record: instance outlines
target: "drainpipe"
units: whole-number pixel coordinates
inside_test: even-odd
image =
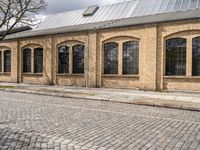
[[[86,66],[86,73],[85,71],[86,75],[86,88],[88,88],[88,78],[89,64],[89,31],[86,33],[88,33],[87,37],[88,35],[87,40],[88,44],[87,42],[86,53],[86,64],[85,62]]]
[[[55,61],[53,60],[56,59],[56,65],[57,63],[57,56],[56,54],[56,58],[54,58],[54,38],[52,34],[51,37],[51,79],[50,83],[51,85],[55,85],[56,84],[55,80],[56,82],[56,77],[54,69],[54,63]],[[56,53],[57,54],[57,50]]]
[[[21,56],[21,52],[19,42],[20,44],[19,39],[17,39],[17,83],[21,83],[21,66],[22,62],[21,64],[21,58],[20,60]]]

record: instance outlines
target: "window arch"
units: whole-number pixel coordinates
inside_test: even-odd
[[[4,53],[4,72],[11,72],[11,51],[9,50],[5,50]]]
[[[75,45],[72,47],[73,55],[73,73],[76,74],[83,74],[84,72],[84,45],[78,44],[79,45]]]
[[[43,71],[43,48],[35,48],[34,51],[34,73],[42,73]]]
[[[181,76],[186,75],[186,39],[182,38],[171,38],[173,39],[168,39],[166,42],[166,75],[169,76]]]
[[[124,42],[123,45],[123,74],[138,74],[139,72],[139,42],[137,41],[127,41],[129,42]]]
[[[69,47],[64,45],[63,46],[59,46],[58,49],[58,73],[69,73]]]
[[[118,46],[119,48],[118,43],[112,42],[104,44],[104,74],[118,74]]]
[[[195,37],[197,38],[193,38],[192,41],[192,75],[195,76],[199,76],[200,74],[200,37]]]
[[[27,48],[23,49],[23,73],[31,73],[31,49],[30,48]]]

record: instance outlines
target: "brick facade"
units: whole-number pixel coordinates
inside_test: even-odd
[[[192,77],[192,38],[200,36],[200,20],[196,19],[194,20],[155,24],[129,27],[117,28],[86,32],[76,33],[62,34],[50,36],[46,36],[27,38],[15,40],[6,40],[0,43],[0,49],[5,49],[5,47],[11,49],[11,63],[12,65],[10,74],[0,73],[0,82],[12,82],[40,84],[48,84],[50,85],[55,84],[73,86],[101,87],[124,88],[150,90],[193,90],[200,91],[200,77]],[[175,76],[169,77],[165,76],[165,40],[174,37],[183,37],[187,39],[187,67],[186,76]],[[69,50],[69,74],[58,74],[57,71],[57,47],[65,43],[71,47],[75,44],[81,43],[85,45],[85,74],[75,74],[72,73],[71,57],[72,49]],[[122,75],[122,43],[131,39],[139,41],[139,75]],[[39,74],[30,73],[26,74],[22,73],[22,49],[26,47],[32,48],[36,46],[43,47],[43,73]],[[103,61],[104,55],[103,44],[111,41],[117,42],[119,44],[118,61],[119,59],[118,68],[118,75],[104,75],[103,70]]]

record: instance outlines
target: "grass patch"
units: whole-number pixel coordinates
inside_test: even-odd
[[[3,86],[5,85],[0,85],[0,89],[7,89],[14,88],[14,86],[5,86],[7,85]]]
[[[90,94],[88,95],[90,96],[96,96],[97,94],[92,93]]]

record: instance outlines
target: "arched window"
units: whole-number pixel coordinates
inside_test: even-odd
[[[23,50],[23,73],[31,73],[31,49],[27,48]]]
[[[62,46],[58,47],[58,73],[69,73],[69,47],[67,46]]]
[[[10,50],[6,50],[5,52],[4,50],[4,72],[11,72],[11,51]]]
[[[104,74],[118,74],[118,43],[112,42],[110,43],[108,43],[104,44]]]
[[[179,76],[186,75],[186,39],[182,38],[174,38],[166,41],[166,75],[169,76]]]
[[[192,43],[192,49],[193,53],[192,58],[192,75],[195,76],[199,76],[200,74],[200,37],[195,37],[197,38],[193,38]]]
[[[123,43],[123,74],[133,74],[135,75],[139,73],[139,42],[137,41],[130,41]]]
[[[83,74],[84,72],[84,45],[79,45],[81,44],[73,46],[72,50],[73,48],[73,73],[76,74]]]
[[[34,73],[42,73],[43,71],[43,48],[35,48],[34,51]]]

